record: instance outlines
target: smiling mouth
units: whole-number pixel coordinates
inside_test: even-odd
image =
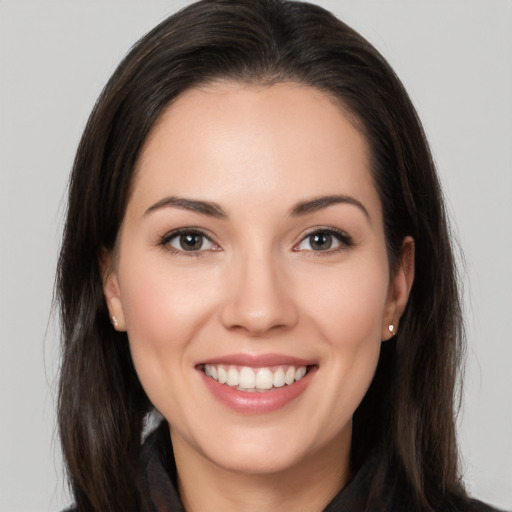
[[[220,383],[239,391],[250,392],[266,392],[281,388],[286,386],[290,386],[296,382],[300,381],[310,370],[313,366],[303,366],[283,365],[268,367],[253,368],[246,366],[214,364],[205,364],[200,368],[207,376]]]

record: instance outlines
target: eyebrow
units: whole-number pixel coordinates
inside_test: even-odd
[[[170,196],[162,199],[148,208],[143,215],[151,214],[154,211],[164,208],[172,207],[184,209],[205,215],[225,220],[228,216],[221,206],[213,202],[200,200],[191,199],[175,196]],[[349,204],[355,206],[360,209],[369,221],[370,217],[368,211],[362,203],[356,199],[350,196],[340,195],[330,195],[328,196],[323,196],[310,200],[299,202],[290,210],[289,215],[294,216],[300,216],[316,212],[336,204]]]
[[[162,208],[171,207],[179,208],[222,219],[227,218],[226,212],[217,204],[213,202],[190,199],[175,196],[171,196],[162,199],[147,209],[144,214],[145,215]]]
[[[371,220],[368,211],[362,203],[356,199],[350,196],[340,195],[330,195],[319,197],[314,199],[301,202],[294,206],[290,211],[290,215],[295,216],[300,216],[315,212],[336,204],[349,204],[355,206],[362,211],[368,220]]]

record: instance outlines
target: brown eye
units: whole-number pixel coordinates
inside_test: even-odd
[[[179,237],[179,243],[182,249],[188,251],[193,251],[200,250],[203,244],[203,236],[195,233],[185,234]]]
[[[191,252],[196,252],[212,250],[217,246],[206,236],[200,232],[190,231],[186,231],[172,235],[167,238],[166,243],[174,249],[178,251]]]
[[[331,249],[333,242],[333,238],[331,234],[324,232],[318,232],[309,236],[309,243],[312,250],[317,251],[321,251]]]
[[[352,238],[344,232],[332,229],[319,229],[308,234],[294,249],[296,251],[330,252],[335,252],[339,249],[349,248],[353,246]]]

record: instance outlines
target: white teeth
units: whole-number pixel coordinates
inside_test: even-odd
[[[292,367],[289,367],[285,375],[285,382],[287,385],[291,385],[294,382],[295,378],[295,368],[291,366]]]
[[[256,386],[256,377],[252,369],[247,367],[243,367],[240,372],[239,377],[239,387],[246,389],[253,389],[258,386]]]
[[[239,385],[239,373],[235,368],[231,368],[228,370],[227,377],[227,383],[229,386],[236,387]]]
[[[256,387],[259,389],[271,389],[273,386],[273,375],[270,369],[266,368],[258,370],[256,377]]]
[[[297,381],[304,377],[306,373],[306,368],[304,367],[300,367],[296,370],[295,375],[295,380]]]
[[[227,373],[225,369],[221,367],[218,367],[217,371],[218,377],[218,382],[222,384],[224,384],[227,382],[228,376],[227,378]],[[206,365],[205,368],[209,366],[210,365]]]
[[[273,386],[279,388],[277,387],[281,387],[285,385],[285,374],[283,369],[279,368],[274,374],[273,377]]]
[[[287,366],[267,367],[254,369],[250,367],[240,367],[220,365],[207,365],[203,366],[205,374],[218,382],[243,391],[263,391],[290,385],[304,377],[308,371],[305,365],[297,368],[293,366]]]

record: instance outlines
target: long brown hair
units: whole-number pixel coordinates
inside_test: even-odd
[[[456,510],[457,496],[464,496],[459,483],[454,418],[454,399],[463,340],[463,334],[456,273],[442,194],[429,148],[417,114],[404,88],[384,58],[364,38],[324,9],[307,3],[276,0],[202,0],[169,17],[140,40],[117,68],[98,100],[81,139],[70,180],[67,218],[58,268],[57,293],[60,304],[63,355],[59,393],[59,424],[65,463],[78,510],[146,510],[147,502],[138,463],[144,417],[152,409],[134,370],[125,333],[118,333],[111,328],[103,293],[99,261],[102,251],[112,251],[128,200],[136,162],[149,131],[162,112],[183,91],[218,78],[246,83],[270,83],[292,81],[312,86],[336,98],[364,134],[370,147],[373,177],[382,202],[390,265],[394,266],[404,236],[415,238],[415,280],[399,331],[392,342],[384,344],[374,382],[354,416],[353,463],[357,467],[375,445],[382,447],[380,474],[390,474],[406,489],[418,510]],[[372,492],[378,494],[383,490],[376,484]]]

